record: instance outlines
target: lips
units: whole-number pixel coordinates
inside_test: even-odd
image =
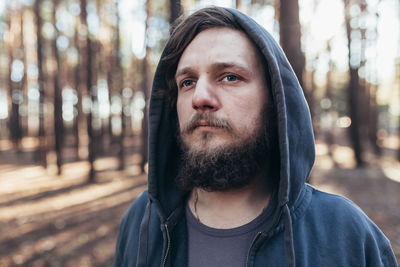
[[[196,127],[215,127],[215,126],[210,124],[209,122],[204,121],[200,121],[196,123]]]
[[[213,128],[222,128],[220,127],[219,126],[207,121],[202,120],[195,123],[195,128],[204,128],[208,129]]]

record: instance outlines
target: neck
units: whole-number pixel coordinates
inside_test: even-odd
[[[254,179],[252,183],[244,187],[227,191],[220,192],[218,191],[211,192],[198,188],[193,190],[189,200],[189,206],[192,212],[200,222],[210,227],[221,229],[226,229],[238,227],[250,222],[260,215],[264,209],[268,206],[270,199],[270,194],[262,179]]]

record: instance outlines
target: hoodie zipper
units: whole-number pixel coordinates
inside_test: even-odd
[[[262,233],[260,232],[258,232],[254,238],[249,248],[246,261],[246,267],[248,267],[248,265],[250,254],[251,249],[253,246],[255,242]]]
[[[162,263],[162,267],[166,267],[165,266],[169,252],[171,243],[170,238],[169,232],[167,224],[165,224],[165,228],[167,237],[167,247],[164,258]]]

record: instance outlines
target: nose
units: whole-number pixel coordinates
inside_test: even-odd
[[[199,79],[197,82],[195,90],[192,99],[192,108],[198,111],[215,111],[219,109],[220,104],[217,95],[216,88],[209,82],[205,79]]]

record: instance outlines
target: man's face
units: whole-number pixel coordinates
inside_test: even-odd
[[[182,142],[192,151],[205,152],[220,148],[232,147],[236,144],[245,143],[248,138],[254,137],[254,132],[260,130],[262,122],[261,112],[267,101],[267,90],[261,61],[254,46],[245,34],[240,31],[222,27],[207,29],[197,35],[184,51],[178,64],[175,78],[178,87],[177,110]]]

